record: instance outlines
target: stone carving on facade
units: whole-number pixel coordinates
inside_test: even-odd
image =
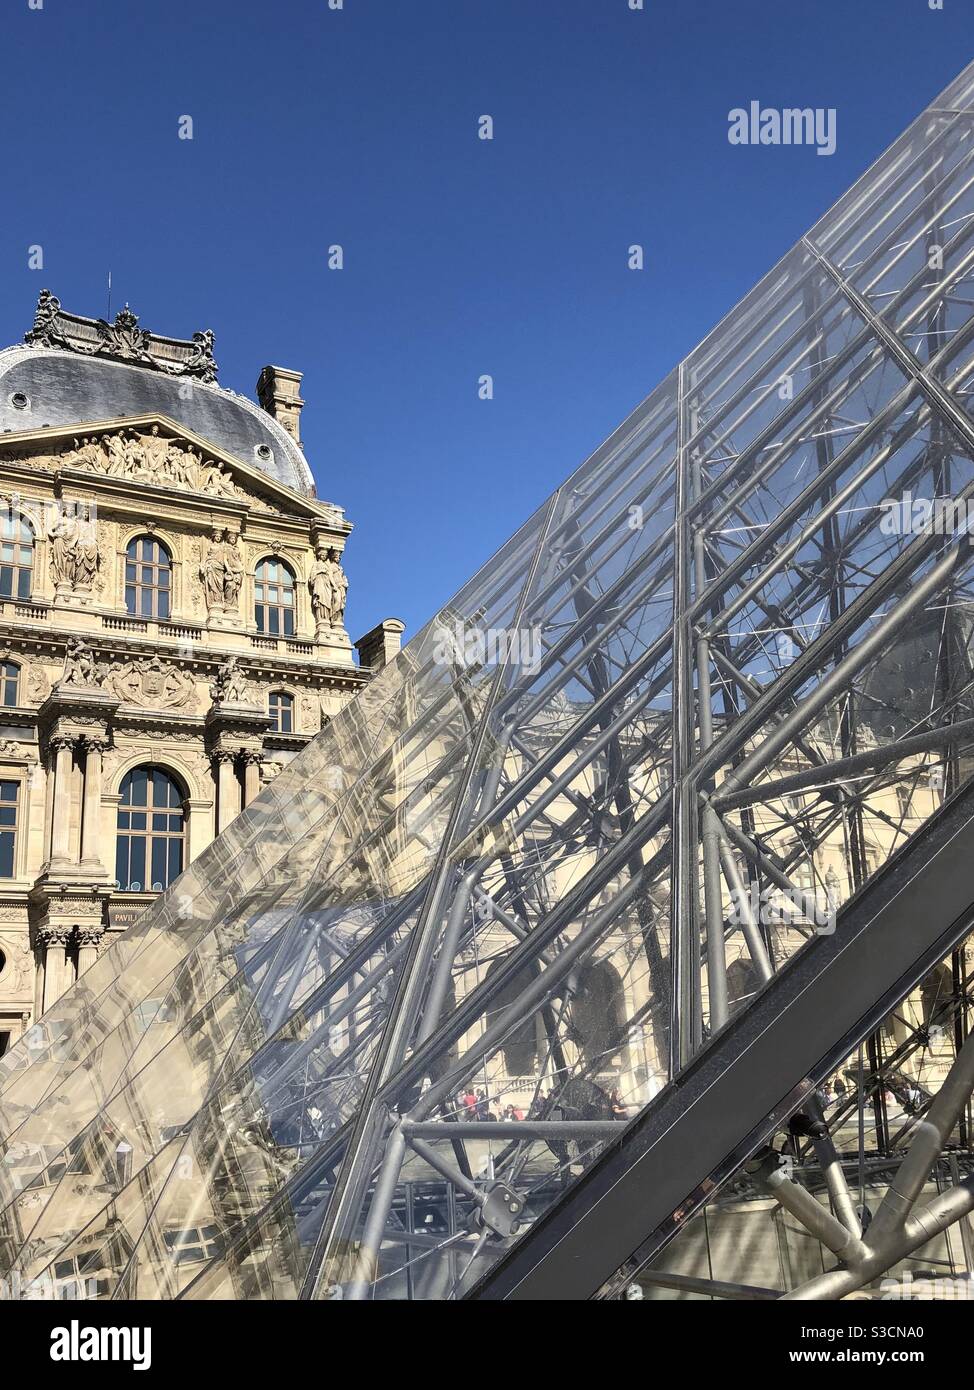
[[[32,329],[25,335],[25,344],[69,350],[88,356],[105,355],[156,369],[173,376],[191,376],[203,382],[216,382],[218,369],[213,353],[214,337],[212,330],[195,332],[191,342],[156,338],[152,333],[140,327],[138,318],[127,304],[117,313],[112,324],[103,319],[91,320],[64,313],[60,300],[47,289],[42,289],[39,296]]]
[[[83,594],[90,594],[99,563],[98,541],[96,524],[86,506],[78,508],[56,508],[53,520],[47,530],[51,572],[56,588]]]
[[[220,529],[214,528],[211,541],[202,556],[199,573],[207,609],[212,614],[236,614],[244,572],[244,563],[239,544],[239,533],[233,528]]]
[[[49,694],[51,688],[49,679],[43,667],[35,663],[30,666],[26,684],[26,692],[28,701],[33,704],[42,704]]]
[[[150,345],[152,337],[147,330],[140,328],[138,318],[126,304],[116,315],[114,323],[110,324],[101,319],[97,320],[98,329],[105,348],[124,359],[144,362],[151,361]]]
[[[61,308],[60,300],[47,288],[40,290],[32,328],[25,336],[24,343],[47,347],[64,346],[58,339],[58,318]]]
[[[312,570],[309,582],[313,612],[318,623],[336,628],[342,626],[347,597],[348,581],[340,563],[338,549],[319,547],[316,562]]]
[[[7,938],[0,938],[0,949],[8,962],[3,972],[4,977],[3,984],[5,993],[13,993],[28,986],[32,982],[33,970],[33,960],[28,941],[23,938],[13,941]],[[26,929],[27,921],[22,909],[14,908],[0,912],[5,920],[14,920],[22,923]]]
[[[223,704],[254,705],[256,701],[254,688],[240,667],[236,656],[232,656],[219,667],[216,675],[210,686],[210,694],[214,703]]]
[[[74,439],[73,446],[59,456],[58,462],[63,466],[172,489],[184,488],[209,496],[236,498],[241,494],[221,461],[206,457],[192,446],[161,434],[155,423],[148,433],[133,429]]]
[[[195,685],[191,677],[174,665],[158,656],[113,665],[109,671],[106,682],[107,687],[121,702],[159,710],[190,710],[196,706]]]
[[[67,688],[98,689],[103,685],[104,673],[96,661],[91,647],[80,637],[72,637],[68,639],[63,672],[56,688],[60,690]]]
[[[37,932],[38,940],[44,947],[57,946],[65,947],[70,944],[73,933],[73,926],[66,926],[59,924],[43,924],[38,927]]]

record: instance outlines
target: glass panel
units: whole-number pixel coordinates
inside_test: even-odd
[[[912,502],[974,498],[974,429],[931,385],[965,396],[974,388],[974,320],[967,294],[973,123],[956,108],[930,112],[684,361],[405,649],[288,766],[0,1063],[0,1270],[76,1296],[446,1298],[460,1296],[598,1163],[624,1120],[652,1118],[692,1065],[836,919],[836,914],[974,771],[974,557],[951,530],[914,525]],[[123,781],[117,866],[123,887],[169,882],[182,866],[181,791],[162,769],[139,768]],[[257,629],[294,635],[294,576],[272,558],[256,569]],[[142,540],[139,579],[152,595],[169,568],[153,542]],[[292,728],[292,700],[276,691],[268,704],[281,733]],[[931,231],[943,238],[942,271],[923,261]],[[957,1001],[969,998],[963,971],[950,984]]]

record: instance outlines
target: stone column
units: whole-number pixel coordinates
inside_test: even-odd
[[[72,758],[73,741],[70,737],[59,735],[50,740],[52,768],[55,780],[53,804],[53,816],[51,840],[51,863],[63,866],[70,864],[70,833]]]
[[[217,775],[217,834],[222,833],[240,812],[240,795],[234,767],[235,752],[225,749],[220,749],[213,754]]]
[[[45,948],[44,969],[43,1012],[47,1012],[60,998],[72,982],[69,977],[70,965],[66,957],[67,948],[72,934],[71,928],[57,927],[46,927],[41,929],[40,938]]]
[[[243,804],[244,810],[259,793],[260,789],[260,770],[263,759],[262,751],[258,749],[244,749],[241,755],[244,767],[244,789]]]
[[[78,974],[79,978],[94,962],[97,957],[99,945],[103,936],[103,927],[79,928],[78,933],[79,950],[78,961]]]
[[[102,784],[102,765],[103,751],[107,744],[107,737],[101,734],[86,734],[81,741],[85,753],[81,840],[82,850],[82,864],[88,867],[101,870],[102,866],[100,850],[100,827]]]
[[[47,759],[45,793],[45,811],[44,826],[43,859],[49,861],[52,855],[52,841],[54,821],[55,760],[52,750]]]

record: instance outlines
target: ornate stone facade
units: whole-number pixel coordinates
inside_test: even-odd
[[[211,332],[184,341],[147,334],[126,307],[112,325],[68,314],[44,291],[27,341],[49,371],[24,392],[23,427],[0,434],[0,807],[14,806],[12,830],[0,825],[0,1051],[11,1042],[141,911],[179,867],[197,855],[397,649],[403,625],[390,619],[361,638],[359,663],[343,623],[348,580],[340,560],[352,529],[340,508],[315,498],[297,429],[299,374],[266,367],[260,377],[263,408],[217,387]],[[134,367],[143,399],[166,377],[187,378],[182,389],[206,393],[200,421],[229,420],[227,431],[206,423],[207,434],[161,410],[107,417],[101,403],[116,381],[130,393]],[[44,412],[50,364],[78,356],[100,373],[98,403],[79,398],[67,423],[50,424]],[[300,489],[281,482],[265,459],[275,456],[308,483]],[[153,777],[158,770],[167,804],[152,803]],[[24,348],[15,350],[22,381]]]

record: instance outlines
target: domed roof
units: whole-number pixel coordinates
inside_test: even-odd
[[[158,337],[138,328],[135,316],[126,307],[112,325],[64,313],[55,297],[43,291],[34,324],[25,344],[0,351],[0,432],[13,432],[156,413],[165,415],[278,482],[308,497],[316,494],[312,474],[299,444],[276,419],[252,400],[216,385],[211,333],[196,334],[191,342]]]

